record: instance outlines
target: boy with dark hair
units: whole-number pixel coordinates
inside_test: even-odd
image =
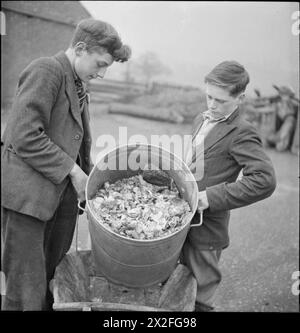
[[[89,126],[88,100],[86,92],[86,83],[91,79],[104,76],[107,68],[115,61],[123,62],[128,60],[131,52],[129,46],[123,45],[117,31],[109,24],[95,19],[88,19],[80,22],[77,26],[70,47],[52,57],[39,58],[28,65],[20,75],[16,94],[6,129],[3,135],[3,145],[1,154],[2,164],[2,256],[2,267],[6,280],[6,291],[2,304],[2,310],[42,310],[51,309],[53,300],[48,285],[53,276],[56,267],[70,247],[78,213],[77,200],[85,201],[85,186],[92,164],[90,159],[91,137]]]
[[[249,75],[242,65],[234,61],[225,61],[218,65],[205,77],[207,102],[208,110],[199,115],[196,119],[193,131],[193,145],[186,161],[196,178],[199,191],[198,195],[199,201],[197,209],[203,211],[203,223],[200,227],[190,229],[182,251],[181,259],[192,271],[197,281],[196,311],[208,311],[213,309],[213,297],[217,288],[221,281],[221,274],[218,264],[222,250],[229,246],[228,226],[231,209],[242,207],[264,199],[270,196],[276,188],[276,182],[274,168],[269,158],[264,152],[261,141],[254,127],[249,123],[242,119],[239,110],[239,106],[243,99],[246,87],[249,82]],[[197,163],[202,163],[204,160],[204,169],[201,177],[195,173]],[[199,224],[199,216],[198,211],[192,221]],[[241,169],[243,176],[237,180]]]

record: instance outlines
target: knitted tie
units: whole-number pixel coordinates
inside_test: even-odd
[[[84,103],[84,101],[87,95],[86,90],[82,82],[78,77],[76,80],[75,78],[75,83],[76,89],[78,96],[79,100],[80,110],[82,110],[82,107]]]

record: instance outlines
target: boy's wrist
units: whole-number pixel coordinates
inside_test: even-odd
[[[69,177],[74,177],[78,172],[80,169],[80,168],[75,162],[74,165],[69,174],[71,176]]]
[[[206,191],[202,191],[198,192],[198,209],[199,209],[203,210],[208,208],[209,206],[209,204],[207,196]]]

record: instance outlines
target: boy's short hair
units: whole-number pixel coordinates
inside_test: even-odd
[[[98,47],[106,49],[109,54],[111,54],[115,61],[122,62],[126,61],[130,58],[131,54],[131,50],[129,46],[123,45],[121,40],[116,30],[109,24],[105,22],[98,20],[90,18],[91,19],[85,19],[79,22],[76,27],[71,43],[71,47],[73,47],[79,42],[85,42],[88,53],[89,52],[95,51],[100,48]]]
[[[205,76],[205,82],[225,89],[229,92],[231,96],[237,96],[239,93],[244,92],[250,80],[248,73],[242,65],[235,61],[224,61],[216,66],[209,74]]]

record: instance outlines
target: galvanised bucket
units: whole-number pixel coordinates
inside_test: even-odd
[[[152,145],[136,144],[117,147],[102,157],[90,174],[86,186],[86,210],[89,223],[89,230],[91,238],[91,249],[97,274],[103,275],[112,282],[130,287],[147,287],[167,280],[175,268],[183,245],[190,227],[190,223],[197,209],[198,201],[198,189],[197,184],[189,169],[182,160],[167,150]],[[151,240],[130,239],[114,232],[104,225],[95,215],[90,200],[93,199],[98,189],[108,180],[110,184],[120,179],[132,177],[142,170],[154,168],[166,171],[174,181],[181,195],[190,205],[191,213],[186,216],[181,229],[172,234]]]

